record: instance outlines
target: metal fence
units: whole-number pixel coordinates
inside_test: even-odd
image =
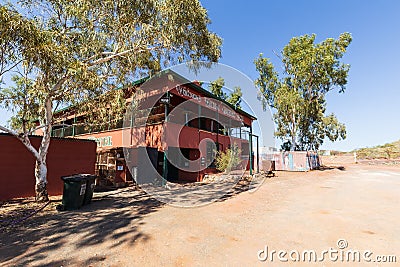
[[[310,170],[315,169],[321,166],[321,162],[318,153],[311,151],[286,151],[284,152],[271,152],[259,155],[261,160],[274,161],[275,163],[275,170],[296,171],[306,171]]]

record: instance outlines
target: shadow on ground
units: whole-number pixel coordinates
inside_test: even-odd
[[[189,208],[208,205],[217,202],[222,202],[243,192],[251,190],[252,191],[256,190],[264,181],[269,176],[263,175],[257,175],[257,177],[247,176],[230,176],[225,180],[223,179],[212,182],[181,184],[168,183],[166,187],[162,186],[155,186],[151,184],[142,184],[141,188],[163,202],[173,206]]]
[[[102,262],[106,260],[106,256],[93,253],[83,256],[78,260],[69,255],[68,251],[92,251],[100,244],[102,250],[112,249],[123,244],[135,246],[136,242],[145,242],[152,238],[151,234],[141,231],[144,217],[161,209],[165,204],[149,196],[145,191],[128,188],[99,193],[96,193],[92,203],[76,211],[69,211],[57,212],[55,208],[61,201],[53,201],[42,211],[37,212],[23,222],[18,222],[18,219],[23,218],[44,205],[28,200],[9,201],[15,207],[8,211],[3,203],[0,212],[0,250],[1,260],[0,265],[23,266],[45,266],[80,265],[85,266]],[[224,201],[252,188],[252,180],[242,179],[223,195],[219,195],[221,187],[217,185],[212,185],[205,190],[200,189],[199,193],[203,196],[197,198],[188,190],[183,196],[183,202],[200,204]],[[167,189],[164,193],[171,194]]]
[[[74,249],[80,250],[106,241],[110,248],[126,243],[133,245],[138,240],[144,242],[150,238],[148,234],[141,232],[140,228],[144,216],[160,209],[164,204],[150,197],[143,192],[130,189],[123,193],[110,193],[94,198],[91,204],[83,207],[76,211],[57,212],[54,207],[61,202],[54,202],[45,210],[36,214],[20,224],[0,228],[0,245],[1,264],[22,266],[35,265],[46,266],[39,262],[46,261],[48,266],[60,266],[67,263],[74,263],[74,259],[64,259],[60,261],[63,257],[51,257],[49,253],[62,247],[67,243],[73,243]],[[84,262],[79,263],[85,265],[102,261],[105,257],[93,255]],[[2,214],[1,221],[6,222],[12,222],[16,214]]]
[[[314,170],[326,171],[324,170],[330,170],[337,169],[341,171],[345,171],[347,169],[343,166],[327,166],[323,165],[319,167]]]

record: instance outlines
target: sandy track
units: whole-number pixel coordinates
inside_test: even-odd
[[[348,243],[347,249],[368,250],[373,251],[372,260],[377,255],[395,255],[400,262],[400,205],[399,201],[400,183],[400,170],[349,164],[344,172],[337,169],[304,173],[294,173],[278,172],[278,177],[269,179],[254,193],[244,192],[200,208],[177,208],[165,205],[139,192],[126,189],[110,194],[97,195],[93,204],[79,211],[57,213],[52,206],[35,216],[36,222],[30,220],[21,226],[1,234],[0,258],[3,265],[40,266],[161,266],[228,266],[271,265],[270,257],[264,262],[257,260],[257,252],[267,245],[269,250],[299,250],[314,250],[318,253],[331,247],[337,249],[337,239],[345,239]],[[309,263],[281,262],[275,258],[272,264],[276,266],[295,265],[309,266]],[[321,265],[342,265],[343,263],[334,263],[326,259]],[[395,263],[386,263],[385,266],[395,266]],[[347,265],[354,266],[354,262]]]

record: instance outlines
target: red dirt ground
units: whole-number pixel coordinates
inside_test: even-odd
[[[319,252],[331,248],[337,249],[337,241],[344,238],[348,243],[347,249],[368,250],[373,252],[372,258],[378,255],[396,255],[398,263],[400,259],[400,204],[399,200],[400,182],[400,168],[396,166],[357,164],[332,158],[329,164],[334,167],[345,166],[344,171],[335,168],[303,173],[278,172],[276,177],[266,179],[260,188],[253,192],[239,190],[212,204],[197,208],[176,208],[161,203],[142,192],[127,188],[105,193],[96,193],[93,203],[74,212],[59,212],[55,211],[56,201],[31,218],[16,226],[5,227],[5,222],[22,216],[41,206],[26,200],[2,204],[0,210],[2,230],[0,234],[0,266],[193,266],[239,266],[268,265],[278,266],[295,265],[307,266],[311,263],[282,262],[275,258],[272,263],[269,257],[266,262],[258,261],[257,254],[267,246],[269,250],[314,250]],[[334,262],[326,259],[318,265],[341,266],[344,262]],[[385,263],[385,266],[396,266],[396,263]],[[370,266],[377,266],[376,262],[369,262]],[[355,266],[353,261],[346,266]],[[362,261],[358,265],[367,263]]]

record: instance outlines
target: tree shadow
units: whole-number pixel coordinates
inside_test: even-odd
[[[55,208],[61,201],[53,201],[47,208],[15,226],[3,227],[0,222],[0,255],[2,255],[0,264],[15,266],[53,266],[78,265],[85,266],[102,264],[106,259],[106,254],[96,255],[90,252],[77,259],[72,256],[72,251],[93,251],[101,243],[101,250],[117,248],[122,245],[134,246],[140,242],[146,242],[152,238],[151,233],[146,233],[141,230],[144,217],[161,209],[165,204],[150,196],[143,190],[135,190],[131,187],[109,192],[96,193],[91,204],[87,205],[76,211],[69,211],[57,212]],[[242,178],[228,190],[221,184],[216,183],[207,186],[203,185],[185,185],[185,187],[195,187],[198,191],[196,196],[191,190],[186,191],[180,195],[179,203],[188,203],[193,206],[198,206],[225,201],[254,187],[254,180]],[[15,220],[16,213],[8,212],[0,220],[9,221]],[[165,194],[173,194],[173,192],[166,190]],[[221,187],[225,190],[225,194],[221,194]],[[28,207],[30,212],[33,207]]]
[[[74,259],[57,257],[53,255],[67,243],[75,249],[82,249],[105,242],[111,248],[125,244],[134,245],[136,241],[146,242],[152,236],[141,231],[140,227],[143,223],[143,217],[160,209],[164,204],[150,197],[144,191],[135,191],[131,189],[118,193],[114,192],[111,194],[95,197],[90,205],[83,206],[80,210],[73,211],[57,212],[54,207],[59,201],[53,202],[50,210],[45,210],[36,214],[22,223],[6,228],[0,228],[0,252],[3,264],[17,266],[37,265],[60,266],[69,263],[74,263]],[[86,265],[103,261],[105,257],[99,256],[89,258],[81,264]],[[16,214],[4,214],[1,219],[5,221],[12,221]]]
[[[265,175],[256,179],[244,176],[239,178],[228,181],[220,181],[209,183],[194,183],[178,184],[168,183],[167,187],[154,186],[150,185],[141,185],[143,189],[165,202],[173,206],[183,207],[187,208],[207,205],[216,202],[223,202],[241,193],[254,189],[264,182],[265,178],[271,178]]]
[[[313,170],[325,171],[326,170],[330,170],[337,169],[341,171],[345,171],[347,169],[343,166],[330,166],[322,165],[318,167]]]
[[[262,185],[266,179],[270,178],[275,177],[275,174],[271,175],[271,173],[265,173],[262,178],[243,178],[239,180],[237,184],[235,184],[235,186],[231,188],[232,189],[217,201],[218,202],[222,202],[228,200],[228,199],[247,191],[252,190]]]

